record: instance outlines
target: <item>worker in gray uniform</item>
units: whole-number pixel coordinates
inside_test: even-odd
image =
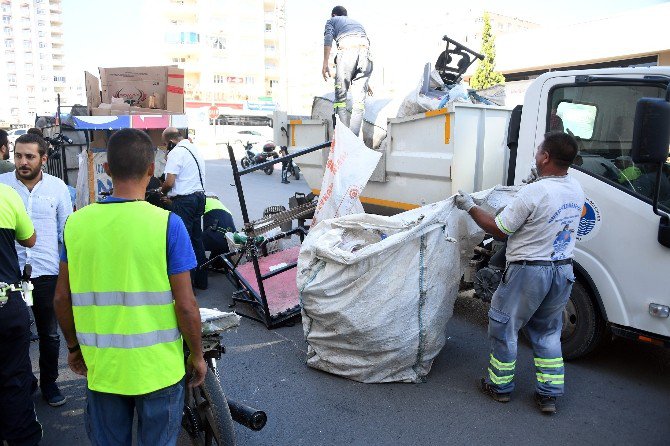
[[[480,381],[480,387],[483,392],[498,402],[509,402],[514,386],[514,375],[517,353],[518,333],[524,326],[533,348],[536,373],[536,390],[535,399],[542,413],[551,414],[556,411],[556,397],[564,395],[564,368],[560,339],[562,327],[562,314],[570,295],[575,279],[572,262],[575,239],[585,199],[583,190],[577,181],[568,175],[568,169],[575,159],[578,149],[573,137],[563,132],[555,132],[547,134],[535,155],[537,178],[521,188],[514,198],[495,218],[476,205],[470,196],[460,191],[455,200],[457,207],[467,212],[482,229],[494,236],[507,239],[507,263],[501,282],[493,296],[489,313],[489,335],[491,346],[487,376]]]
[[[333,41],[336,41],[338,50],[335,60],[336,67],[335,80],[335,94],[334,111],[338,117],[338,121],[349,127],[358,136],[363,119],[365,95],[370,92],[368,84],[373,67],[369,50],[369,40],[363,27],[360,23],[348,17],[346,8],[337,5],[331,12],[331,18],[326,22],[324,34],[324,52],[322,74],[326,81],[331,75],[328,63]],[[350,120],[346,108],[347,94],[350,90],[352,97],[352,109]]]

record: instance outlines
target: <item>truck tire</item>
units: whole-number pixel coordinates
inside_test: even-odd
[[[586,355],[594,350],[605,339],[606,327],[605,322],[602,317],[596,303],[588,291],[579,280],[575,280],[570,297],[563,314],[563,328],[561,336],[562,350],[564,359],[575,359]]]

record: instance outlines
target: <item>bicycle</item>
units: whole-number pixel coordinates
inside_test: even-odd
[[[252,430],[259,431],[265,426],[267,419],[265,412],[250,407],[235,401],[227,399],[220,383],[220,377],[216,363],[225,352],[225,348],[221,343],[221,332],[226,329],[215,329],[211,331],[211,325],[203,321],[202,346],[204,358],[207,363],[207,372],[203,384],[194,388],[186,387],[182,423],[182,427],[188,435],[193,445],[204,446],[216,445],[221,446],[235,446],[235,433],[233,420]],[[188,358],[189,350],[184,343],[185,363]]]

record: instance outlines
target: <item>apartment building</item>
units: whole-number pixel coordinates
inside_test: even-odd
[[[56,95],[60,92],[63,102],[67,102],[69,90],[66,82],[64,52],[61,0],[0,0],[1,31],[0,86],[0,126],[19,125],[31,125],[35,120],[35,115],[52,114],[56,112]]]
[[[284,99],[286,90],[282,64],[282,55],[285,50],[284,0],[161,0],[166,62],[176,64],[185,70],[185,108],[200,108],[216,105],[220,108],[243,109],[271,109],[273,104]]]

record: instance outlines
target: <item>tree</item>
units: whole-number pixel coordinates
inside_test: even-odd
[[[483,18],[483,26],[481,52],[484,56],[484,60],[480,61],[476,70],[470,81],[470,86],[475,89],[483,89],[488,88],[497,84],[504,84],[505,80],[503,75],[495,71],[495,38],[491,31],[490,19],[488,13],[484,13]]]

